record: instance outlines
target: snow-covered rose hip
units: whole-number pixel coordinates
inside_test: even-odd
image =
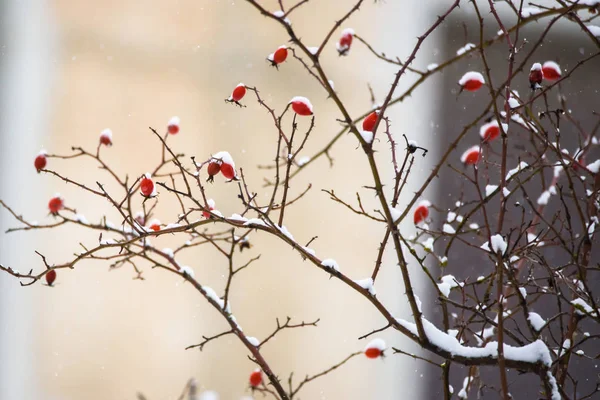
[[[247,91],[246,87],[243,83],[239,83],[234,89],[232,92],[231,96],[226,101],[238,103],[245,95]]]
[[[143,196],[148,197],[152,196],[154,192],[154,183],[150,177],[150,174],[146,174],[142,180],[141,181],[140,186],[140,190]]]
[[[342,31],[342,34],[339,40],[336,44],[336,49],[340,55],[346,55],[349,51],[351,47],[355,31],[351,28],[347,28]]]
[[[478,72],[471,71],[464,74],[458,82],[462,89],[469,91],[474,92],[478,90],[482,87],[485,82],[482,74]]]
[[[149,225],[149,229],[150,229],[153,231],[160,231],[161,227],[161,224],[159,220],[158,219],[154,219],[150,221]]]
[[[215,209],[215,203],[213,199],[208,199],[207,202],[208,207],[210,211],[216,210]],[[211,214],[207,211],[206,210],[202,212],[203,217],[208,219],[211,218]]]
[[[414,212],[413,218],[414,220],[414,224],[416,225],[424,221],[429,215],[429,208],[432,204],[428,201],[426,200],[422,200],[417,206]]]
[[[47,281],[48,286],[52,286],[56,279],[57,275],[56,270],[50,270],[50,271],[46,273],[45,277],[46,283]]]
[[[262,377],[262,371],[259,369],[257,369],[251,373],[249,379],[250,386],[254,388],[258,387],[262,382],[263,378]]]
[[[213,155],[212,158],[220,162],[220,171],[226,179],[233,180],[237,180],[237,175],[235,169],[235,164],[232,157],[229,153],[225,151],[221,151]]]
[[[372,132],[373,130],[378,117],[379,111],[377,110],[371,113],[363,120],[363,124],[362,124],[364,132],[365,131]]]
[[[64,202],[61,196],[57,194],[55,197],[51,198],[48,204],[48,207],[51,214],[55,215],[59,214],[57,213],[64,208]]]
[[[294,112],[299,115],[304,116],[309,116],[313,115],[313,106],[307,98],[299,96],[297,96],[291,99],[290,103]]]
[[[550,81],[554,81],[560,79],[561,77],[561,71],[560,67],[556,62],[552,61],[547,61],[543,64],[542,68],[543,78]]]
[[[543,78],[542,65],[539,63],[534,63],[531,68],[529,75],[529,81],[531,89],[534,90],[540,88]]]
[[[278,48],[275,52],[270,54],[267,58],[272,64],[272,66],[277,66],[282,63],[286,60],[288,55],[288,51],[287,46],[283,45]]]
[[[178,133],[180,129],[180,118],[176,116],[174,116],[169,120],[167,128],[169,134],[173,135]]]
[[[500,126],[497,120],[493,120],[481,126],[480,131],[480,135],[481,139],[485,142],[489,142],[494,140],[499,137],[501,133]],[[503,123],[502,128],[506,133],[508,125]]]
[[[386,349],[386,345],[383,339],[377,338],[367,344],[365,348],[364,353],[367,358],[375,359],[379,357],[384,357],[384,350]]]
[[[473,165],[477,164],[480,158],[481,152],[481,148],[477,145],[474,146],[466,150],[461,156],[461,162],[466,165]]]
[[[101,132],[99,140],[100,144],[107,146],[112,146],[112,131],[109,129],[105,129]]]
[[[38,173],[47,166],[47,159],[46,154],[47,154],[43,149],[36,157],[34,161],[34,165]]]

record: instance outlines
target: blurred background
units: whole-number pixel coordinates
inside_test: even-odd
[[[120,218],[107,204],[51,176],[34,172],[33,159],[42,147],[54,154],[69,154],[73,145],[95,150],[101,130],[112,128],[114,146],[101,152],[104,160],[123,176],[138,177],[160,161],[160,145],[147,127],[152,126],[163,133],[171,116],[181,117],[181,133],[168,139],[175,151],[204,160],[220,150],[229,151],[260,199],[269,200],[270,190],[261,186],[273,173],[257,168],[274,160],[277,134],[267,113],[248,95],[243,109],[223,102],[239,82],[258,87],[265,100],[280,112],[294,95],[308,96],[315,108],[316,126],[302,155],[313,156],[340,130],[338,110],[300,64],[291,58],[277,71],[264,59],[287,40],[284,31],[244,1],[182,0],[129,0],[81,1],[3,0],[0,9],[0,197],[28,219],[48,223],[47,202],[58,191],[66,198],[66,204],[96,223],[104,215],[118,225]],[[247,379],[254,367],[241,343],[229,336],[208,344],[203,351],[183,349],[227,328],[222,318],[190,286],[170,274],[143,266],[145,281],[136,280],[130,267],[109,271],[108,263],[87,261],[70,270],[60,270],[54,289],[39,284],[21,289],[17,280],[0,273],[0,399],[134,399],[139,391],[149,400],[178,398],[189,378],[197,378],[201,390],[216,390],[224,400],[251,395]],[[319,326],[285,331],[262,350],[273,369],[284,380],[293,372],[296,380],[323,371],[366,345],[356,338],[386,324],[369,304],[323,272],[304,262],[290,247],[261,233],[250,233],[251,249],[236,259],[239,265],[261,253],[261,259],[233,280],[231,308],[246,333],[263,340],[276,326],[275,318],[310,321],[320,318]],[[360,190],[366,209],[381,207],[364,186],[373,183],[356,139],[347,134],[332,149],[333,169],[326,158],[319,159],[293,180],[290,194],[293,198],[312,183],[314,189],[286,211],[286,226],[300,244],[318,236],[311,246],[321,258],[335,258],[343,271],[356,280],[370,276],[385,227],[346,211],[320,190],[329,188],[351,203]],[[343,28],[351,27],[378,50],[405,60],[417,39],[448,6],[448,1],[366,2],[356,14],[336,32],[322,55],[322,63],[353,118],[371,109],[368,83],[381,103],[397,69],[377,60],[356,40],[348,57],[338,57],[334,44]],[[396,141],[403,143],[402,133],[430,150],[428,157],[418,159],[405,192],[408,199],[428,174],[440,150],[477,114],[481,99],[469,93],[456,100],[456,83],[464,70],[482,68],[477,57],[468,57],[420,86],[407,101],[388,109]],[[357,359],[301,390],[301,399],[424,399],[440,397],[441,381],[423,362],[390,353],[384,360]],[[97,244],[98,233],[64,227],[51,231],[18,232],[0,236],[0,263],[23,271],[44,269],[34,250],[46,255],[50,263],[66,263],[83,245]],[[420,68],[446,60],[467,42],[477,43],[479,34],[471,7],[462,7],[426,41],[413,66]],[[307,3],[290,16],[294,29],[308,46],[317,46],[331,26],[355,4],[355,0],[321,0]],[[538,59],[555,59],[567,70],[593,49],[573,24],[557,23]],[[179,263],[193,267],[198,280],[222,294],[227,264],[213,248],[197,247],[180,255]],[[397,317],[411,318],[394,255],[386,254],[376,286],[378,296]],[[50,168],[92,186],[99,180],[113,194],[120,189],[90,160],[51,160]],[[456,174],[445,174],[423,195],[442,208],[451,207],[463,186]],[[206,190],[224,216],[242,211],[236,186],[219,179]],[[481,254],[467,259],[459,252],[449,259],[449,271],[461,277],[480,275]],[[411,265],[414,286],[428,317],[436,322],[435,301],[422,284],[422,273]],[[164,223],[175,222],[180,211],[176,200],[162,192],[155,216]],[[597,101],[581,79],[566,88],[581,105]],[[375,143],[384,180],[393,176],[386,140]],[[379,334],[388,344],[412,353],[419,350],[392,331]],[[506,58],[504,43],[488,49],[489,58],[502,65]],[[187,238],[162,237],[152,242],[158,247],[176,247]],[[5,210],[0,210],[0,231],[18,225]],[[531,24],[523,35],[538,37],[545,24]],[[528,92],[526,75],[513,84],[522,93]],[[451,376],[455,388],[462,386],[465,370]],[[410,86],[415,76],[402,78],[397,94]],[[278,1],[260,1],[268,10],[279,10]],[[506,74],[505,68],[491,68],[498,80]],[[492,37],[498,28],[489,22],[486,34]],[[594,64],[581,71],[599,74]],[[409,220],[402,230],[407,235],[413,228]],[[475,128],[468,145],[479,141]],[[457,164],[460,150],[450,162]],[[309,121],[300,120],[301,130]]]
[[[259,88],[267,102],[280,111],[294,95],[310,97],[317,113],[316,127],[303,155],[311,156],[340,130],[336,107],[296,61],[290,59],[277,72],[264,58],[287,40],[284,31],[244,1],[182,0],[108,0],[101,2],[65,0],[5,0],[0,3],[0,126],[0,197],[29,219],[48,223],[47,202],[57,191],[91,222],[105,214],[115,223],[121,222],[106,203],[33,169],[33,159],[42,147],[54,154],[69,154],[72,145],[94,150],[101,130],[109,127],[114,133],[114,147],[103,150],[103,157],[120,175],[138,176],[154,167],[160,158],[159,144],[147,126],[163,131],[173,114],[181,118],[181,133],[169,139],[174,150],[203,159],[220,150],[228,150],[243,169],[252,189],[266,199],[269,192],[261,186],[270,173],[256,167],[273,161],[277,135],[267,114],[248,95],[243,110],[222,101],[240,81]],[[146,268],[143,281],[133,280],[134,272],[127,268],[109,271],[107,262],[82,262],[73,270],[60,270],[56,286],[20,287],[17,280],[0,274],[0,399],[134,399],[139,391],[149,399],[177,399],[188,379],[195,376],[203,390],[216,390],[224,400],[250,395],[247,380],[255,365],[247,359],[245,349],[231,336],[207,345],[203,352],[183,349],[227,328],[217,313],[188,285],[167,273]],[[285,380],[291,371],[299,378],[322,371],[367,344],[357,338],[384,324],[372,307],[335,280],[306,263],[285,244],[254,232],[250,237],[254,247],[237,260],[240,264],[259,253],[263,257],[234,282],[231,300],[234,313],[248,335],[263,338],[275,328],[275,318],[293,317],[295,321],[321,319],[319,327],[285,331],[263,350],[273,369]],[[334,169],[323,157],[292,182],[291,197],[313,184],[313,190],[288,210],[285,224],[300,243],[319,236],[312,246],[320,257],[336,259],[344,272],[359,280],[370,275],[384,227],[350,214],[320,190],[331,189],[350,202],[363,185],[373,184],[356,139],[346,135],[333,149]],[[339,370],[305,387],[301,399],[331,398],[346,399],[419,397],[424,364],[392,355],[379,362],[358,357]],[[406,58],[417,38],[434,20],[438,8],[418,1],[366,3],[346,24],[386,53]],[[353,117],[372,107],[367,84],[371,84],[379,102],[383,100],[396,68],[378,62],[357,42],[348,57],[338,57],[335,47],[339,29],[323,53],[322,62]],[[18,232],[0,236],[0,262],[22,271],[44,268],[34,249],[46,255],[50,263],[64,263],[84,244],[97,244],[97,233],[66,227],[51,231]],[[294,27],[306,44],[315,46],[355,1],[322,0],[304,5],[290,16]],[[400,142],[402,132],[427,147],[430,134],[437,129],[431,119],[428,90],[417,91],[410,101],[389,110]],[[207,247],[183,253],[179,262],[192,266],[200,282],[222,293],[227,264],[214,250]],[[410,317],[394,258],[386,256],[377,287],[378,295],[398,317]],[[115,193],[119,188],[90,160],[51,160],[50,168],[93,186],[98,180]],[[207,190],[225,216],[242,210],[236,186],[219,180]],[[165,223],[177,220],[177,202],[164,193],[155,216]],[[419,67],[441,61],[434,36],[427,42]],[[391,331],[381,334],[388,344],[410,351],[415,349]],[[17,223],[2,209],[0,219],[2,232]],[[159,247],[174,246],[186,239],[161,238],[153,242]],[[415,182],[429,170],[428,160],[415,169]],[[368,191],[361,192],[368,206],[379,207]],[[278,10],[277,1],[261,1],[268,10]],[[383,152],[389,146],[383,140],[378,144]],[[388,180],[393,168],[383,168]],[[424,89],[436,87],[433,79]]]

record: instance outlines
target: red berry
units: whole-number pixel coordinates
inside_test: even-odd
[[[262,373],[260,369],[257,369],[250,374],[249,381],[251,386],[254,387],[258,387],[262,382]]]
[[[461,157],[461,162],[466,165],[473,165],[477,164],[480,158],[480,150],[479,146],[473,146],[464,152]]]
[[[47,159],[45,153],[41,153],[35,158],[34,163],[34,165],[38,173],[47,166]]]
[[[313,115],[313,106],[307,98],[299,96],[295,96],[290,102],[292,106],[293,111],[302,116],[308,116]]]
[[[106,146],[111,146],[112,144],[112,132],[110,129],[106,129],[102,131],[100,135],[100,143]]]
[[[51,213],[54,215],[58,214],[59,211],[63,209],[64,205],[63,200],[60,196],[56,196],[52,198],[51,198],[48,204],[48,207]]]
[[[481,88],[485,82],[482,74],[480,73],[471,71],[464,74],[462,78],[459,81],[459,85],[461,85],[464,90],[470,91],[474,92]]]
[[[221,164],[217,162],[211,162],[208,164],[207,171],[210,176],[212,176],[217,175],[221,170]]]
[[[168,128],[167,126],[168,132],[168,133],[173,135],[178,133],[180,128],[179,127],[180,121],[179,117],[175,116],[173,117],[172,117],[168,123]]]
[[[50,270],[50,271],[46,273],[45,277],[46,281],[49,286],[52,286],[57,276],[56,270]]]
[[[529,78],[530,85],[532,89],[532,90],[537,88],[542,82],[543,78],[542,65],[539,63],[534,63],[530,71]]]
[[[551,61],[547,61],[543,64],[542,68],[543,78],[547,80],[553,81],[557,80],[561,78],[561,71],[560,66],[555,62]]]
[[[146,177],[142,179],[140,186],[141,193],[146,197],[148,197],[152,195],[154,191],[154,184],[153,182],[150,178]]]
[[[489,142],[494,140],[500,136],[500,127],[498,121],[492,121],[485,124],[480,128],[480,136],[484,142]]]
[[[235,102],[238,102],[245,96],[246,92],[246,88],[244,84],[240,82],[234,89],[231,96],[231,100]]]
[[[340,55],[345,55],[350,49],[353,40],[354,34],[354,30],[350,28],[348,28],[343,31],[341,36],[337,44],[336,43],[336,47]]]
[[[207,200],[208,208],[211,211],[215,209],[215,203],[213,199],[209,199]],[[209,212],[205,211],[202,212],[202,213],[204,217],[208,219],[211,218],[211,214]]]
[[[364,351],[364,354],[369,358],[374,359],[379,357],[383,357],[383,353],[386,347],[385,343],[382,339],[378,338],[376,338],[371,341],[366,347]]]
[[[368,115],[363,121],[363,130],[366,131],[372,132],[373,130],[378,117],[379,112],[378,111],[374,111]]]
[[[287,47],[285,46],[280,46],[274,53],[270,54],[268,58],[272,63],[274,66],[278,65],[282,63],[286,60],[288,53]]]
[[[154,220],[151,220],[149,224],[150,224],[149,228],[154,231],[160,231],[161,227],[160,226],[160,221],[156,219],[152,219]]]
[[[236,176],[235,170],[233,166],[227,163],[223,163],[220,168],[220,170],[224,177],[227,179],[233,180]]]
[[[369,348],[365,350],[365,353],[366,357],[373,359],[380,357],[382,355],[382,351],[377,348]]]
[[[416,225],[428,218],[429,214],[429,208],[428,208],[430,204],[428,201],[421,201],[417,207],[414,212],[414,224]]]

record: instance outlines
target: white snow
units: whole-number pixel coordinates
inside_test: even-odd
[[[427,67],[426,67],[428,71],[431,71],[437,69],[439,65],[435,63],[430,63],[432,64],[427,65]]]
[[[600,37],[600,28],[599,26],[591,25],[586,25],[586,27],[594,37]]]
[[[455,234],[456,232],[456,230],[449,224],[445,223],[442,228],[443,232],[449,234]]]
[[[250,218],[252,219],[248,219],[244,224],[244,226],[257,226],[268,227],[268,225],[262,220],[258,218]]]
[[[518,164],[518,166],[508,171],[505,180],[507,180],[507,181],[522,170],[528,167],[529,166],[526,162],[522,161]]]
[[[479,225],[476,223],[471,223],[470,225],[469,223],[469,228],[475,230],[479,229]]]
[[[481,73],[473,71],[469,71],[463,75],[459,81],[459,85],[463,86],[469,81],[473,80],[478,81],[482,83],[485,83],[484,77]]]
[[[77,221],[83,224],[88,225],[89,223],[85,216],[82,214],[76,214],[74,217],[76,221]]]
[[[188,266],[184,266],[180,268],[180,272],[183,274],[187,275],[192,278],[194,278],[194,272],[192,268]]]
[[[248,219],[238,214],[233,213],[229,218],[231,220],[245,222],[249,221],[248,220]]]
[[[249,336],[246,336],[246,340],[251,344],[256,347],[258,347],[260,344],[260,342],[257,338]]]
[[[472,43],[467,43],[467,44],[457,50],[456,54],[459,56],[476,47],[476,45]]]
[[[276,228],[284,235],[289,239],[294,242],[295,242],[294,238],[287,228],[284,226],[279,227],[279,226],[276,225]]]
[[[359,132],[364,141],[368,143],[372,143],[373,139],[373,132],[369,131],[359,130]]]
[[[180,122],[180,118],[178,116],[174,116],[169,120],[168,125],[169,126],[179,126]]]
[[[533,64],[530,70],[531,71],[540,71],[542,70],[542,66],[541,63],[537,63],[537,62]]]
[[[233,159],[230,154],[226,151],[221,151],[211,156],[213,157],[212,158],[219,160],[223,161],[221,162],[231,165],[235,170],[235,164]]]
[[[298,166],[301,167],[309,162],[310,162],[311,158],[308,156],[304,156],[299,159],[298,160]]]
[[[488,197],[493,194],[492,193],[496,191],[498,187],[497,185],[486,185],[485,190],[485,197]]]
[[[599,159],[594,162],[588,165],[587,164],[587,169],[591,172],[595,174],[599,172],[600,170],[600,159]]]
[[[224,309],[225,303],[224,305],[224,300],[222,300],[212,288],[207,286],[202,286],[202,291],[203,289],[206,294],[206,296],[218,304],[221,309]]]
[[[390,214],[392,218],[393,221],[397,221],[400,217],[402,215],[401,211],[397,210],[397,209],[390,206],[389,208]]]
[[[502,191],[504,196],[504,197],[508,197],[509,196],[511,192],[509,191],[507,187],[503,187]]]
[[[447,215],[447,222],[450,223],[451,223],[456,220],[456,216],[457,216],[455,212],[451,211],[449,211]]]
[[[324,259],[321,263],[321,265],[327,268],[329,268],[339,272],[339,266],[337,262],[333,259]]]
[[[520,287],[518,288],[521,295],[525,300],[527,297],[527,291],[525,287]]]
[[[359,280],[355,280],[354,282],[369,292],[372,296],[376,296],[376,292],[374,287],[374,283],[372,278],[367,278],[365,279]]]
[[[595,318],[598,316],[598,310],[595,310],[581,298],[577,298],[579,299],[572,300],[571,303],[576,309],[577,314],[582,315],[589,315]]]
[[[453,275],[446,275],[442,277],[441,278],[442,283],[437,284],[438,287],[441,293],[446,297],[448,297],[450,293],[451,289],[460,286],[462,286],[456,279]]]
[[[377,350],[384,351],[386,348],[386,344],[384,340],[380,338],[376,338],[371,341],[365,346],[365,351],[372,348],[379,349]]]
[[[421,243],[426,251],[431,252],[433,252],[434,248],[434,238],[432,237],[430,237]]]
[[[311,54],[316,55],[318,53],[319,49],[319,47],[314,47],[314,46],[312,47],[307,47],[307,49]],[[311,109],[312,111],[312,108]]]
[[[284,17],[285,13],[281,10],[277,10],[272,13],[274,16],[280,19]],[[289,25],[291,24],[291,22],[287,17],[283,19],[284,22]]]
[[[528,315],[528,320],[533,328],[535,330],[538,332],[542,330],[546,323],[546,321],[538,314],[534,312],[529,312]]]
[[[522,18],[527,18],[534,15],[538,14],[542,12],[542,9],[541,9],[537,7],[523,7],[521,11],[521,14]]]
[[[446,351],[452,355],[467,358],[478,358],[491,357],[496,358],[498,355],[498,343],[494,341],[488,342],[483,348],[466,346],[462,345],[456,338],[440,330],[434,325],[426,319],[422,317],[422,322],[425,334],[431,343],[437,347]],[[503,346],[504,355],[505,359],[530,363],[541,363],[548,368],[552,363],[550,351],[542,340],[537,340],[522,347],[517,347],[505,344]],[[419,335],[415,324],[402,319],[396,319],[398,323],[407,329],[414,335]]]
[[[313,248],[306,247],[302,247],[304,251],[312,256],[315,256],[316,254],[315,250],[311,249]]]
[[[164,248],[162,251],[166,256],[172,259],[174,258],[174,253],[172,249],[170,248]]]
[[[506,253],[507,248],[507,244],[504,238],[500,234],[496,234],[490,237],[490,239],[492,248],[495,254],[496,253],[500,252],[502,254]]]
[[[549,200],[551,196],[551,194],[549,190],[547,190],[543,192],[542,193],[537,200],[537,204],[540,205],[547,205]]]

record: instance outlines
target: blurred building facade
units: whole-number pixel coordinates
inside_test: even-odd
[[[340,129],[336,107],[297,62],[289,61],[278,71],[269,67],[264,57],[286,41],[285,32],[243,1],[180,0],[176,2],[138,0],[93,2],[66,0],[2,1],[1,64],[0,197],[32,220],[47,221],[46,202],[56,191],[90,220],[99,220],[108,206],[49,176],[36,174],[31,162],[41,147],[58,154],[68,154],[72,145],[94,149],[101,129],[112,128],[115,145],[104,154],[114,169],[136,177],[151,168],[159,157],[159,146],[146,127],[163,128],[172,115],[181,116],[181,133],[172,139],[173,148],[202,159],[220,150],[228,150],[244,170],[253,189],[260,192],[265,172],[255,167],[273,159],[277,133],[266,115],[251,99],[243,110],[222,102],[239,81],[259,88],[269,104],[280,109],[295,95],[310,97],[317,111],[317,127],[304,153],[311,156]],[[189,286],[165,273],[147,268],[144,282],[132,280],[134,271],[122,269],[109,272],[106,263],[87,262],[60,273],[56,289],[38,285],[21,289],[16,280],[0,274],[0,399],[132,399],[140,391],[150,399],[176,399],[190,376],[197,378],[202,388],[219,391],[222,399],[236,399],[248,394],[247,378],[254,365],[247,359],[245,349],[231,337],[209,344],[203,352],[183,349],[225,328],[219,316]],[[249,336],[264,337],[275,327],[275,317],[309,321],[321,317],[320,327],[285,332],[263,351],[274,369],[285,379],[292,370],[298,378],[322,371],[366,344],[356,338],[380,326],[382,321],[366,302],[306,263],[288,247],[264,235],[252,234],[252,255],[263,254],[259,262],[233,286],[232,309]],[[312,246],[320,256],[335,258],[349,275],[359,279],[370,275],[384,227],[363,220],[330,201],[319,189],[332,189],[347,198],[372,181],[354,138],[347,136],[331,151],[336,163],[332,170],[324,158],[295,180],[291,192],[298,193],[312,182],[314,189],[288,212],[287,226],[299,242],[320,236]],[[386,399],[403,395],[416,400],[427,383],[416,361],[392,355],[379,364],[360,358],[304,389],[301,398]],[[346,23],[386,53],[407,57],[417,37],[436,18],[437,6],[412,1],[367,4]],[[356,46],[347,58],[339,58],[331,41],[321,60],[335,82],[335,88],[355,116],[370,108],[368,83],[382,102],[396,68],[376,61],[363,46]],[[39,250],[55,263],[66,262],[82,243],[95,243],[97,235],[66,227],[54,232],[23,232],[0,236],[0,262],[21,270],[44,268],[33,250]],[[354,2],[330,0],[307,4],[293,13],[292,23],[306,43],[314,46]],[[427,106],[435,81],[389,112],[399,130],[428,148],[434,110]],[[386,255],[377,293],[398,316],[409,317],[399,273],[392,255]],[[222,291],[226,264],[209,248],[188,253],[181,262],[192,266],[203,283]],[[92,185],[97,179],[116,191],[108,176],[89,161],[53,161],[53,168]],[[241,210],[235,186],[217,182],[209,192],[225,216]],[[156,216],[167,223],[176,219],[176,203],[165,195]],[[436,36],[423,47],[431,59],[418,59],[420,67],[439,60]],[[414,351],[414,347],[392,332],[382,333],[388,344]],[[1,231],[16,223],[4,210],[0,214]],[[426,163],[415,170],[415,182],[430,169]],[[263,2],[276,11],[277,1]],[[174,245],[168,238],[155,244]]]

